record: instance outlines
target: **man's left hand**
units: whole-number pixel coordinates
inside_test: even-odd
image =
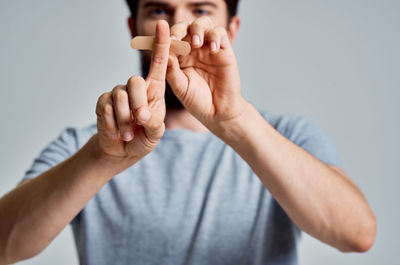
[[[248,104],[241,95],[240,88],[240,79],[236,60],[227,31],[224,27],[215,27],[212,21],[209,17],[205,16],[196,20],[190,24],[186,22],[178,23],[171,28],[171,36],[179,40],[184,40],[190,42],[192,49],[189,55],[183,56],[170,55],[166,78],[174,93],[188,111],[210,129],[216,127],[223,122],[234,119],[242,114]]]

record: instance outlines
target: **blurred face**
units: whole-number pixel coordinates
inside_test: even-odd
[[[132,36],[140,35],[141,36],[146,35],[148,36],[155,35],[156,24],[158,20],[166,20],[170,26],[183,21],[191,23],[196,19],[202,16],[209,16],[213,21],[216,26],[223,26],[228,29],[228,13],[226,4],[224,0],[140,0],[138,4],[136,20],[134,21],[130,20],[130,27],[132,32]],[[182,109],[183,107],[179,100],[176,98],[168,84],[167,84],[165,93],[166,107],[176,109]],[[147,76],[150,68],[151,52],[146,51],[142,51],[141,56],[142,72],[143,76]]]
[[[137,35],[154,35],[156,22],[161,19],[166,20],[171,26],[177,23],[184,21],[191,23],[196,19],[202,16],[208,16],[212,19],[216,26],[222,26],[227,27],[228,19],[227,7],[224,0],[140,0],[138,4],[136,23],[135,23]]]

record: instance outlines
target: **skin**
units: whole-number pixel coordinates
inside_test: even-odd
[[[228,24],[225,2],[221,0],[209,1],[215,5],[193,6],[194,0],[162,0],[162,8],[145,4],[151,1],[140,1],[138,16],[135,21],[128,20],[133,35],[156,35],[156,43],[152,55],[150,73],[146,78],[136,76],[129,78],[126,84],[118,86],[99,97],[96,108],[98,133],[93,136],[84,147],[68,159],[37,177],[23,183],[0,199],[0,264],[8,264],[37,255],[62,231],[101,187],[117,174],[136,163],[155,148],[166,129],[182,128],[201,133],[210,130],[234,149],[246,161],[289,216],[301,229],[318,239],[342,251],[367,251],[373,244],[376,232],[376,219],[360,190],[341,169],[324,164],[277,132],[241,95],[239,74],[234,53],[231,46],[239,29],[240,20],[236,15]],[[170,35],[177,39],[189,41],[193,51],[188,56],[177,57],[169,52]],[[164,105],[165,80],[167,80],[175,94],[186,108],[181,110],[167,110]]]

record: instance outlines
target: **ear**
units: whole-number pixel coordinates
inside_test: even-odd
[[[237,34],[239,30],[241,21],[239,16],[236,15],[232,17],[228,26],[228,34],[231,44],[233,44],[236,38]]]
[[[130,17],[132,16],[128,17],[127,21],[128,25],[131,35],[132,39],[133,38],[137,35],[136,32],[134,24],[134,21],[132,17]]]

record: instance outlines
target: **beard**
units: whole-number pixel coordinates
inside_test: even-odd
[[[184,107],[177,97],[176,97],[167,81],[165,81],[165,100],[166,108],[169,109],[178,109],[176,110],[184,109]],[[147,51],[143,51],[140,53],[141,57],[141,65],[142,75],[143,77],[147,77],[149,73],[150,69],[151,61],[151,52]]]

